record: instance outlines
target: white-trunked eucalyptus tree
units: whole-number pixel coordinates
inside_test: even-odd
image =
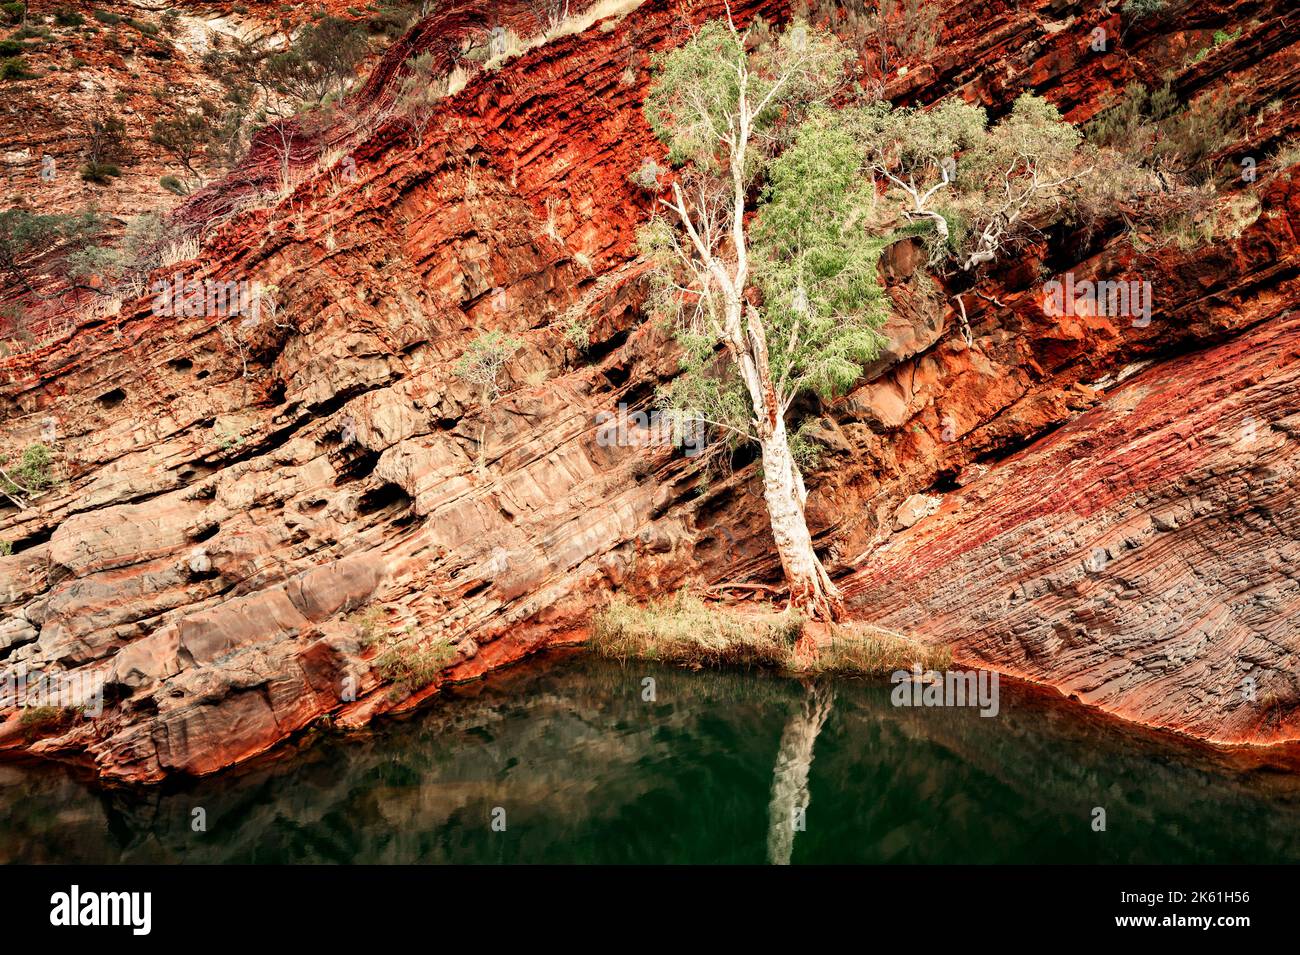
[[[756,441],[761,449],[765,501],[793,607],[815,618],[837,619],[842,613],[841,597],[815,552],[805,517],[806,491],[785,417],[795,396],[804,388],[826,393],[851,383],[879,349],[880,337],[874,330],[886,317],[872,253],[846,238],[853,206],[871,201],[860,154],[847,135],[831,138],[832,155],[821,156],[806,142],[786,143],[797,122],[839,87],[851,54],[829,35],[800,24],[777,36],[759,22],[742,33],[730,22],[708,22],[683,46],[660,56],[646,104],[646,116],[680,171],[669,198],[660,200],[672,217],[656,216],[642,232],[642,247],[656,264],[656,305],[676,318],[685,354],[683,374],[675,381],[667,403],[681,413],[698,415],[736,439]],[[747,218],[746,200],[759,182],[767,182],[762,222],[752,230]],[[719,361],[731,370],[716,374]]]
[[[882,102],[831,109],[827,101],[844,87],[851,53],[832,36],[799,22],[780,34],[758,21],[742,32],[731,20],[706,22],[685,45],[658,56],[644,111],[678,171],[662,209],[641,232],[641,249],[655,265],[652,309],[673,319],[684,351],[683,370],[661,398],[667,409],[703,420],[728,435],[731,444],[753,441],[760,447],[765,500],[775,543],[790,591],[790,606],[815,619],[836,620],[843,614],[841,596],[815,552],[805,516],[807,494],[801,470],[810,447],[786,420],[795,398],[805,391],[827,398],[848,390],[885,343],[877,330],[888,316],[888,302],[879,280],[878,261],[885,247],[909,236],[923,236],[931,247],[931,264],[954,271],[969,270],[991,259],[1049,206],[1064,202],[1063,186],[1075,179],[1079,135],[1042,99],[1025,96],[998,126],[988,129],[984,110],[954,99],[926,110],[896,109]]]

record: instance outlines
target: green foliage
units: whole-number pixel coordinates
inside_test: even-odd
[[[847,390],[860,374],[861,366],[877,356],[886,339],[876,331],[888,318],[889,305],[878,278],[878,260],[885,247],[897,238],[894,234],[863,236],[861,228],[875,200],[873,182],[863,175],[863,151],[835,112],[818,111],[797,130],[794,144],[772,163],[751,237],[755,279],[762,296],[771,369],[794,392],[809,390],[827,399]]]
[[[26,4],[22,2],[8,2],[0,4],[0,8],[9,22],[16,24],[22,22],[26,13]]]
[[[494,330],[479,336],[473,340],[455,364],[454,373],[475,388],[479,393],[481,401],[486,405],[500,396],[500,375],[506,365],[516,352],[523,347],[524,341]]]
[[[51,728],[60,724],[70,718],[71,712],[63,708],[54,706],[25,706],[22,711],[19,722],[24,727],[31,731]]]
[[[400,81],[395,100],[395,110],[410,126],[417,141],[422,141],[424,133],[437,112],[439,103],[447,94],[449,89],[447,77],[436,75],[434,56],[429,53],[422,53],[407,62],[407,71]]]
[[[211,115],[201,110],[184,109],[168,118],[158,119],[152,127],[151,140],[184,167],[201,184],[202,178],[195,165],[204,148],[210,140]]]
[[[1160,13],[1166,6],[1166,0],[1125,0],[1120,10],[1132,19],[1137,20]]]
[[[435,638],[422,645],[408,646],[397,644],[390,646],[376,658],[377,669],[384,678],[413,691],[431,684],[440,672],[459,659],[459,650],[446,638]]]
[[[1236,240],[1258,218],[1261,208],[1258,197],[1247,190],[1230,196],[1226,200],[1219,197],[1211,183],[1185,193],[1179,201],[1154,223],[1149,239],[1135,234],[1132,242],[1137,249],[1173,246],[1185,251],[1208,245],[1219,240]]]
[[[349,615],[348,620],[356,630],[360,644],[363,648],[371,646],[378,642],[385,634],[386,615],[383,608],[376,605]]]
[[[33,78],[38,75],[27,68],[26,62],[22,56],[11,56],[0,61],[0,81],[15,81]]]
[[[0,540],[0,557],[9,556],[13,555],[13,547],[12,542]]]
[[[1216,30],[1213,36],[1213,42],[1215,47],[1232,42],[1239,38],[1242,34],[1243,30],[1240,28],[1231,33],[1221,30]]]
[[[23,53],[25,47],[23,43],[12,39],[0,40],[0,57],[9,58],[17,56]]]
[[[657,75],[645,103],[645,114],[654,133],[668,146],[669,160],[676,166],[689,161],[705,167],[719,161],[718,140],[734,136],[730,118],[742,93],[756,113],[752,135],[760,139],[773,132],[779,122],[798,122],[807,106],[822,97],[842,73],[853,53],[828,34],[801,23],[771,38],[761,20],[752,31],[766,40],[749,56],[742,40],[723,21],[708,21],[684,46],[651,57]],[[746,167],[747,176],[757,175],[761,166],[760,150],[752,149]],[[781,69],[798,56],[804,64],[789,74]]]
[[[1160,125],[1160,135],[1153,152],[1155,160],[1185,172],[1195,181],[1202,182],[1212,179],[1215,173],[1212,156],[1227,147],[1236,139],[1238,126],[1244,113],[1244,105],[1226,90],[1202,95],[1190,103],[1187,108],[1173,115]]]
[[[924,670],[946,670],[952,663],[951,649],[943,645],[924,644],[903,635],[862,623],[848,623],[833,626],[830,640],[804,665],[810,673],[843,676],[882,676],[901,669],[909,669],[918,665]]]
[[[92,161],[82,166],[80,176],[83,181],[104,185],[111,183],[112,179],[121,175],[121,168],[113,163]]]
[[[0,269],[21,284],[27,285],[27,271],[33,259],[59,246],[84,247],[104,227],[99,216],[90,211],[75,215],[46,215],[34,213],[20,205],[0,213]]]
[[[1269,160],[1269,164],[1275,173],[1285,170],[1300,162],[1300,139],[1294,138],[1280,144]]]
[[[301,30],[286,51],[272,53],[265,61],[265,80],[276,91],[308,104],[321,104],[329,94],[339,95],[347,91],[354,76],[355,69],[368,50],[364,34],[357,25],[341,18],[327,16]]]
[[[121,175],[118,165],[127,154],[126,141],[127,132],[124,120],[101,105],[90,115],[85,130],[86,156],[87,161],[81,172],[83,180],[104,184],[109,178]]]
[[[403,35],[418,16],[418,10],[392,4],[379,6],[367,21],[366,28],[371,34],[377,34],[390,40],[395,39]]]
[[[122,240],[117,247],[87,245],[68,254],[64,263],[67,274],[74,279],[82,279],[97,275],[113,283],[131,274],[143,276],[161,263],[161,245],[166,231],[161,217],[156,213],[145,213],[128,219]]]
[[[1010,113],[994,127],[988,127],[985,110],[958,99],[945,100],[931,109],[893,108],[887,103],[873,103],[859,110],[851,122],[871,165],[921,189],[942,183],[946,166],[951,184],[942,195],[965,195],[982,202],[1005,189],[1006,181],[1028,173],[1031,167],[1044,179],[1062,174],[1075,158],[1080,140],[1079,132],[1063,120],[1056,108],[1042,98],[1025,93],[1016,100]]]
[[[36,442],[25,449],[18,463],[11,468],[7,459],[0,459],[0,466],[9,476],[8,480],[0,475],[0,491],[16,496],[25,496],[29,494],[38,494],[52,486],[54,482],[52,471],[52,457],[48,448]]]
[[[63,27],[79,27],[85,24],[85,19],[83,15],[77,11],[64,8],[57,10],[54,15],[56,25]]]
[[[579,352],[586,352],[591,344],[590,338],[594,322],[589,318],[585,318],[580,315],[575,315],[563,324],[561,331],[564,338],[568,344]]]
[[[817,420],[810,418],[801,423],[789,436],[789,443],[791,454],[797,466],[804,472],[816,467],[820,463],[823,449],[812,436],[817,431]]]
[[[154,24],[132,18],[128,18],[125,22],[130,26],[142,34],[155,39],[160,33],[159,28]]]
[[[198,105],[207,129],[204,155],[208,161],[232,166],[244,155],[255,132],[269,124],[313,110],[323,110],[317,118],[329,122],[333,110],[352,87],[357,67],[370,47],[362,27],[338,17],[323,16],[298,31],[287,48],[274,47],[267,39],[219,39],[203,57],[203,70],[224,87],[223,103],[202,102]],[[287,153],[288,137],[277,139],[281,151]]]
[[[1159,123],[1178,110],[1178,101],[1170,83],[1152,92],[1143,84],[1134,82],[1128,85],[1119,100],[1099,116],[1085,125],[1084,130],[1088,141],[1099,146],[1118,149],[1132,148],[1143,149],[1143,143],[1134,141],[1146,138],[1145,129],[1151,123]]]
[[[658,193],[660,186],[660,180],[667,171],[661,167],[653,158],[645,157],[636,171],[629,175],[629,180],[640,189]]]
[[[675,163],[684,164],[685,189],[697,206],[717,202],[712,229],[725,229],[736,194],[728,170],[737,165],[745,183],[761,183],[758,212],[749,230],[750,281],[762,302],[747,321],[760,321],[766,341],[767,368],[780,402],[806,389],[828,397],[847,388],[884,342],[876,331],[887,315],[875,265],[888,240],[883,236],[861,241],[862,208],[871,205],[870,182],[861,175],[864,156],[836,113],[817,106],[838,84],[851,54],[828,35],[800,23],[775,36],[760,22],[743,37],[718,21],[705,24],[686,45],[655,58],[657,72],[646,101],[646,116]],[[683,371],[659,396],[665,411],[703,419],[723,428],[725,444],[734,446],[748,437],[755,402],[741,376],[725,366],[737,361],[724,326],[724,298],[672,222],[657,216],[639,234],[640,249],[654,265],[651,307],[673,320],[683,352]],[[766,139],[779,148],[765,151],[756,144]],[[751,115],[749,129],[739,116]]]
[[[12,34],[11,38],[18,40],[30,40],[35,39],[43,41],[47,41],[53,39],[53,33],[49,28],[42,26],[27,24],[22,26]]]
[[[91,245],[69,254],[65,260],[65,267],[69,277],[79,280],[97,276],[110,280],[117,278],[121,273],[124,263],[123,255],[119,250],[109,247]]]
[[[1186,175],[1194,182],[1204,182],[1214,177],[1211,156],[1227,147],[1235,138],[1237,127],[1244,113],[1244,106],[1226,91],[1204,94],[1184,107],[1169,83],[1153,91],[1138,83],[1128,85],[1119,101],[1084,127],[1088,140],[1098,146],[1115,149],[1136,163]]]
[[[927,0],[880,0],[877,31],[888,36],[903,59],[929,56],[934,51],[939,35],[939,5]]]
[[[187,195],[189,190],[183,181],[177,177],[172,175],[167,175],[160,178],[159,183],[163,188],[177,195],[182,196]]]
[[[93,18],[102,23],[108,25],[115,25],[122,22],[123,17],[117,14],[107,11],[99,9],[93,9],[91,12]]]

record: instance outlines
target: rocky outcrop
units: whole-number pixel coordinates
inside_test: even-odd
[[[640,313],[643,269],[633,242],[650,200],[627,179],[645,156],[663,157],[639,111],[650,57],[685,26],[678,6],[647,0],[473,76],[418,141],[396,120],[320,135],[317,149],[348,149],[356,176],[309,171],[283,203],[242,207],[226,199],[268,172],[266,152],[183,207],[180,219],[206,228],[198,256],[167,271],[193,281],[248,281],[276,287],[264,321],[157,315],[148,296],[79,322],[72,336],[2,364],[0,446],[11,453],[53,432],[59,485],[27,510],[0,510],[0,535],[15,551],[0,560],[0,662],[94,677],[106,686],[105,714],[38,732],[11,713],[0,744],[86,759],[111,780],[156,780],[170,773],[206,774],[261,753],[326,716],[346,726],[425,701],[444,681],[473,677],[542,647],[582,638],[592,607],[614,588],[645,596],[690,584],[776,583],[779,579],[753,462],[709,482],[674,448],[612,445],[601,438],[598,415],[645,402],[677,369],[670,341]],[[1062,227],[965,294],[969,341],[948,295],[904,253],[890,256],[891,346],[860,387],[832,407],[812,407],[823,464],[810,478],[810,521],[861,615],[955,644],[959,655],[1042,681],[1132,718],[1217,739],[1263,742],[1295,737],[1294,639],[1282,627],[1295,592],[1289,587],[1290,354],[1297,287],[1295,168],[1260,185],[1261,216],[1238,237],[1190,252],[1137,253],[1116,221],[1089,233]],[[930,64],[890,76],[887,92],[898,101],[927,103],[953,87],[1000,110],[1026,85],[1044,91],[1083,120],[1125,79],[1177,65],[1182,49],[1163,26],[1128,31],[1124,55],[1086,56],[1088,31],[1115,18],[1099,5],[1051,2],[1011,9],[994,1],[948,15],[943,45]],[[1256,17],[1239,44],[1180,72],[1184,90],[1235,82],[1263,118],[1245,147],[1262,150],[1296,127],[1300,64],[1280,3],[1198,5],[1182,40]],[[1105,316],[1052,317],[1043,310],[1039,266],[1049,274],[1145,276],[1157,287],[1149,326]],[[524,340],[487,422],[451,366],[470,341],[490,327]],[[379,113],[402,57],[475,24],[475,6],[450,4],[397,44],[364,90],[357,115]],[[390,650],[409,658],[449,646],[455,658],[426,686],[403,683],[383,661]],[[1250,407],[1258,423],[1253,443],[1223,437]],[[588,349],[578,355],[564,331],[576,321],[590,329]],[[781,3],[737,4],[738,16],[786,14]],[[1246,676],[1259,681],[1254,702],[1232,692]],[[1097,574],[1082,566],[1096,547],[1107,555]],[[696,21],[723,9],[695,3]]]
[[[937,513],[902,528],[864,557],[850,585],[853,602],[872,620],[931,639],[955,642],[963,658],[1050,685],[1124,717],[1222,742],[1272,741],[1300,736],[1300,648],[1290,623],[1300,611],[1300,510],[1296,505],[1300,460],[1300,362],[1300,312],[1251,328],[1230,342],[1135,376],[1110,390],[1097,406],[966,486],[946,495]]]

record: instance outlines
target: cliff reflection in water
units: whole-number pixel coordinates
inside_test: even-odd
[[[895,709],[886,684],[845,681],[814,686],[757,673],[712,673],[576,658],[528,665],[465,687],[405,723],[388,725],[365,737],[323,738],[255,768],[164,790],[100,791],[49,765],[0,764],[0,861],[63,862],[999,862],[1268,862],[1300,859],[1300,774],[1234,768],[1224,758],[1167,736],[1155,737],[1004,682],[1000,715],[981,719],[974,709]],[[1108,831],[1092,832],[1092,808],[1106,808]],[[207,832],[192,832],[193,809],[205,809]],[[505,832],[490,828],[495,808],[505,809]],[[656,679],[654,701],[642,701],[646,676]],[[803,830],[788,823],[803,808]]]

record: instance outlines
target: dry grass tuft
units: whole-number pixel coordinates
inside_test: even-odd
[[[676,663],[694,667],[731,665],[782,667],[791,656],[795,640],[802,631],[802,619],[797,616],[747,619],[715,611],[698,598],[683,591],[641,607],[618,595],[593,620],[592,646],[599,654],[622,659],[645,659]]]
[[[684,591],[673,596],[650,601],[644,608],[618,595],[593,620],[591,647],[600,655],[621,659],[643,659],[674,663],[694,668],[726,666],[761,666],[803,674],[880,675],[919,664],[926,669],[944,669],[952,662],[949,648],[927,646],[899,634],[865,624],[850,623],[831,626],[827,639],[817,639],[817,653],[808,652],[811,641],[799,639],[809,631],[800,615],[739,613],[707,603]]]
[[[829,642],[820,645],[818,655],[804,666],[811,672],[844,675],[883,675],[901,669],[909,669],[917,663],[924,670],[946,670],[952,663],[951,648],[940,645],[927,645],[897,633],[867,624],[851,622],[833,626]]]

